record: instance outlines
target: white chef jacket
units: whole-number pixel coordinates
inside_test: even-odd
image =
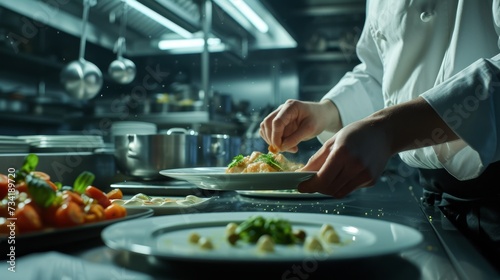
[[[343,77],[323,98],[332,100],[337,106],[344,126],[369,115],[377,110],[422,96],[454,131],[459,136],[460,140],[399,153],[402,160],[413,167],[435,169],[444,168],[460,181],[478,177],[490,163],[500,160],[500,154],[498,134],[500,130],[500,57],[499,52],[500,0],[417,0],[413,1],[391,0],[368,0],[365,24],[357,45],[357,53],[361,63]],[[317,137],[322,143],[331,137],[332,133],[324,132]]]

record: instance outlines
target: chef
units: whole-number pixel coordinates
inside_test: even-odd
[[[319,102],[287,101],[266,117],[261,124],[260,134],[266,142],[280,151],[297,152],[299,142],[316,137],[324,144],[309,160],[302,170],[317,170],[317,176],[299,186],[300,192],[319,192],[342,198],[358,188],[373,186],[392,156],[398,154],[403,162],[419,170],[421,183],[427,192],[436,194],[435,201],[442,204],[457,221],[472,232],[486,232],[488,238],[496,242],[500,231],[499,202],[493,199],[499,195],[500,149],[500,64],[499,45],[500,23],[500,0],[428,0],[406,1],[368,0],[365,25],[357,45],[357,53],[361,63],[343,77]],[[492,213],[492,216],[468,218],[472,212]]]

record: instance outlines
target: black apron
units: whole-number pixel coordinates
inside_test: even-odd
[[[472,180],[460,181],[453,177],[445,169],[419,169],[419,181],[424,190],[422,202],[428,205],[434,205],[440,208],[449,220],[481,250],[485,254],[487,258],[495,260],[500,256],[500,162],[495,162],[489,166],[480,176]]]

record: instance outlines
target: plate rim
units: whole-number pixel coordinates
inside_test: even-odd
[[[241,190],[273,190],[292,189],[296,187],[298,183],[302,182],[309,179],[317,173],[317,171],[283,172],[241,173],[224,173],[226,167],[195,167],[193,168],[179,168],[160,170],[159,172],[161,175],[190,182],[200,188],[211,190],[228,190],[232,191]],[[253,179],[263,177],[267,179],[263,185],[261,180],[258,185]],[[278,183],[271,177],[280,177],[285,180]],[[185,172],[189,170],[196,172]],[[208,172],[197,172],[206,170]]]
[[[306,199],[315,198],[330,199],[334,199],[334,197],[325,194],[317,193],[298,193],[280,192],[280,190],[237,190],[236,192],[240,195],[249,197],[268,198],[277,198],[296,199],[300,199],[304,198]]]
[[[169,261],[177,261],[221,263],[235,262],[240,263],[278,262],[284,263],[301,261],[309,256],[305,254],[301,256],[282,259],[274,258],[260,258],[257,256],[250,256],[246,259],[228,257],[200,256],[200,254],[190,255],[177,254],[170,252],[158,251],[150,246],[136,243],[132,244],[125,244],[118,239],[122,237],[118,237],[115,232],[130,233],[123,229],[135,227],[140,228],[146,228],[147,230],[143,232],[142,239],[145,236],[150,239],[143,242],[144,243],[156,244],[154,240],[154,236],[158,232],[169,227],[178,227],[188,224],[203,224],[204,221],[213,221],[208,218],[216,216],[232,220],[243,220],[251,215],[263,215],[269,217],[274,217],[279,216],[287,218],[299,217],[297,223],[306,222],[310,222],[313,217],[332,218],[329,222],[335,226],[335,223],[349,223],[345,221],[364,222],[369,225],[375,225],[401,229],[414,236],[414,240],[402,239],[396,247],[389,248],[378,245],[383,249],[376,252],[366,252],[363,254],[353,254],[341,255],[331,254],[316,261],[340,261],[376,257],[394,254],[415,247],[423,242],[423,235],[417,230],[407,225],[389,221],[356,216],[318,213],[292,212],[275,212],[246,211],[242,212],[220,212],[202,213],[178,215],[172,215],[165,217],[153,217],[148,219],[125,221],[108,226],[101,233],[101,237],[105,245],[111,249],[127,251],[144,255],[148,255]],[[371,230],[368,230],[378,239],[385,236],[378,235]],[[319,220],[318,225],[324,223],[323,219]],[[354,227],[364,228],[358,224]],[[131,240],[130,236],[126,239]],[[367,230],[365,224],[364,229]]]

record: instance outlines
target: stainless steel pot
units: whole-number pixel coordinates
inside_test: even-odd
[[[223,167],[228,165],[233,158],[241,153],[241,138],[236,136],[231,136],[224,134],[213,134],[209,135],[201,135],[201,148],[200,165],[204,166],[217,167]]]
[[[198,137],[196,133],[183,130],[171,130],[164,134],[139,135],[137,134],[130,134],[114,136],[115,151],[114,153],[117,166],[120,171],[126,175],[143,180],[165,179],[165,177],[159,174],[159,171],[166,169],[194,167],[197,163],[197,141]]]

